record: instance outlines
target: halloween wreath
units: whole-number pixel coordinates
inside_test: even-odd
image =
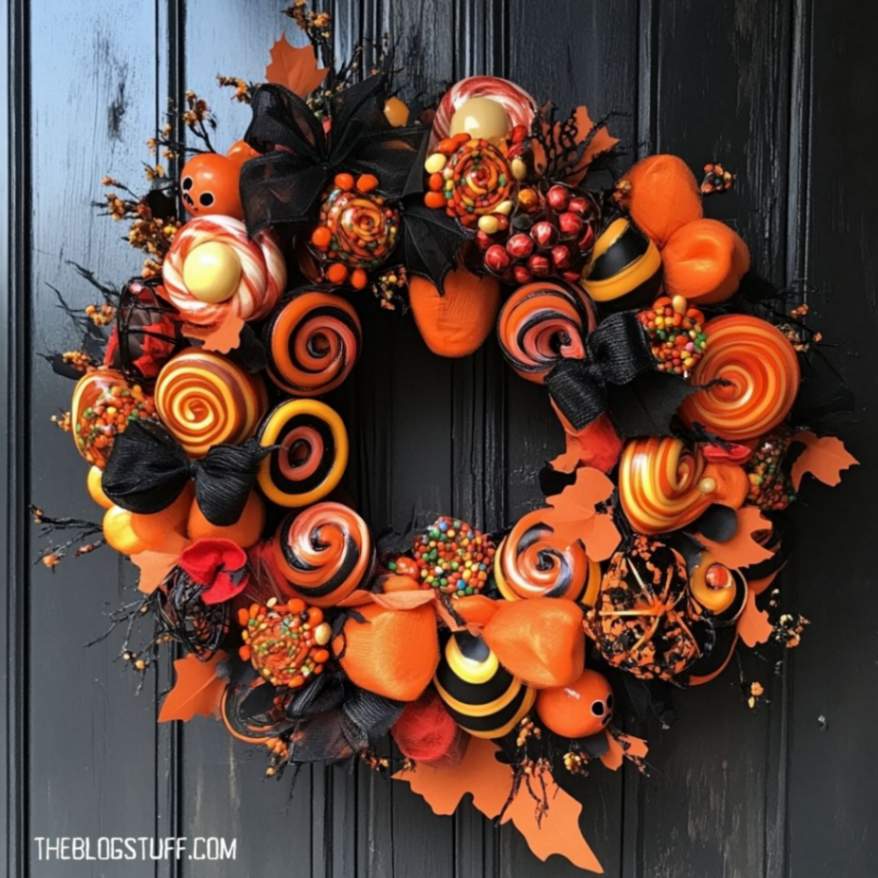
[[[854,461],[838,439],[815,432],[848,398],[804,322],[806,306],[783,310],[788,294],[753,273],[747,245],[729,225],[703,216],[704,197],[731,188],[735,177],[718,163],[707,164],[702,182],[674,155],[647,156],[617,176],[616,139],[582,107],[563,117],[511,82],[490,75],[466,78],[418,108],[395,96],[392,55],[384,44],[336,65],[329,16],[297,3],[288,11],[311,41],[304,49],[277,42],[264,84],[220,77],[254,113],[245,135],[224,154],[212,150],[212,111],[192,92],[150,145],[181,166],[175,179],[150,165],[151,189],[140,197],[108,177],[105,212],[129,224],[128,241],[146,253],[142,274],[117,290],[83,269],[104,300],[72,315],[85,330],[82,347],[52,356],[56,370],[76,379],[69,413],[57,419],[88,464],[88,493],[105,511],[100,525],[33,512],[46,535],[71,527],[70,539],[48,546],[41,559],[48,566],[106,543],[140,568],[139,598],[112,615],[127,626],[122,658],[141,674],[154,665],[160,645],[173,645],[177,680],[161,707],[159,722],[214,714],[236,739],[266,748],[270,777],[291,765],[359,759],[410,784],[439,813],[451,813],[467,791],[486,816],[515,823],[539,857],[559,852],[583,868],[600,868],[577,826],[581,805],[563,786],[597,762],[617,770],[626,758],[645,768],[646,742],[622,730],[615,717],[665,713],[670,689],[704,685],[718,676],[739,648],[770,642],[797,646],[806,619],[780,610],[774,581],[791,547],[785,514],[807,472],[832,485]],[[359,313],[374,306],[411,315],[425,343],[440,357],[468,356],[494,332],[504,358],[521,379],[543,385],[566,436],[566,449],[538,473],[546,501],[499,533],[483,533],[461,518],[445,515],[391,546],[335,492],[349,459],[347,426],[321,397],[346,381],[364,341]],[[742,677],[747,702],[754,707],[764,689]]]

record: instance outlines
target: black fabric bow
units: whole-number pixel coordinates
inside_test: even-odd
[[[379,73],[345,89],[331,100],[331,132],[325,133],[321,122],[301,98],[279,84],[263,84],[256,90],[251,103],[253,118],[245,135],[246,142],[264,154],[245,163],[242,169],[240,187],[247,227],[251,235],[276,224],[287,224],[294,228],[309,225],[315,221],[319,198],[335,173],[342,170],[355,174],[374,174],[379,181],[378,192],[391,200],[398,201],[402,196],[411,166],[428,131],[424,126],[391,127],[382,111],[388,93],[386,77]]]
[[[603,413],[608,413],[620,435],[625,438],[643,435],[666,435],[670,430],[670,421],[682,401],[694,389],[680,377],[657,371],[646,334],[634,310],[608,315],[585,340],[586,355],[584,359],[561,359],[547,375],[546,384],[553,401],[573,429],[581,430]]]
[[[239,519],[256,479],[258,462],[272,449],[261,447],[254,438],[241,445],[216,445],[200,460],[190,461],[183,448],[165,428],[154,422],[134,421],[116,439],[102,478],[103,491],[117,505],[135,513],[152,514],[168,507],[179,495],[190,478],[194,478],[197,503],[206,519],[214,525],[225,526],[233,524]]]

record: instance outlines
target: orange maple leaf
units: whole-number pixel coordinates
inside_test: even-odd
[[[574,169],[566,178],[566,182],[573,186],[577,185],[586,175],[590,164],[600,155],[612,149],[620,141],[609,133],[606,125],[602,125],[596,132],[588,145],[583,151]],[[574,112],[577,143],[582,143],[593,129],[595,124],[590,117],[587,107],[579,105]],[[545,153],[539,142],[534,139],[533,144],[534,170],[540,175],[545,169],[546,163]],[[557,138],[561,130],[563,120],[552,124],[543,122],[544,133],[549,137]]]
[[[265,77],[267,82],[282,85],[302,98],[306,97],[320,85],[327,73],[327,69],[318,67],[314,48],[310,45],[299,48],[293,47],[283,35],[274,43],[270,51],[271,62],[266,66]]]
[[[151,594],[161,583],[170,571],[176,564],[180,554],[188,542],[183,536],[175,532],[171,532],[162,546],[132,555],[130,559],[140,570],[138,589],[145,594]]]
[[[626,756],[642,759],[646,757],[649,748],[645,739],[617,732],[612,734],[608,731],[605,733],[609,749],[600,758],[605,767],[614,771],[618,770],[623,764]]]
[[[793,436],[792,441],[802,443],[805,447],[792,465],[791,478],[794,489],[798,491],[804,474],[809,473],[826,485],[834,486],[840,483],[842,471],[858,464],[858,460],[849,453],[840,439],[833,436],[819,437],[811,431],[800,431]]]
[[[218,714],[222,696],[228,682],[226,676],[219,673],[219,666],[228,657],[225,652],[219,651],[207,661],[202,661],[190,654],[174,662],[176,682],[163,701],[158,719],[160,723],[174,720],[189,721],[196,715],[212,716]]]
[[[201,327],[190,324],[184,324],[182,332],[184,336],[202,341],[205,350],[226,353],[240,346],[240,334],[246,322],[237,315],[229,312],[221,322],[211,327]]]
[[[604,560],[610,557],[622,539],[609,511],[597,512],[597,505],[608,501],[614,489],[613,482],[600,470],[590,467],[582,467],[577,471],[575,481],[558,494],[548,498],[549,508],[544,511],[544,519],[553,529],[552,541],[561,546],[569,546],[580,538],[584,543],[589,557],[593,560]]]
[[[489,818],[498,817],[514,780],[511,766],[496,761],[497,746],[486,739],[470,738],[462,760],[452,765],[419,763],[415,769],[397,772],[393,778],[409,783],[413,792],[422,796],[436,814],[448,815],[454,812],[465,794],[472,794],[474,806]],[[582,805],[555,784],[548,776],[550,808],[541,821],[537,821],[534,802],[523,783],[500,822],[512,821],[536,856],[543,860],[556,853],[565,856],[575,865],[599,873],[603,872],[599,862],[583,836],[578,823]]]
[[[754,538],[754,534],[771,529],[771,525],[757,506],[746,505],[736,511],[737,521],[737,530],[730,540],[720,542],[711,540],[701,534],[696,534],[698,540],[711,555],[716,562],[732,568],[739,568],[765,561],[772,557],[774,553],[763,546]]]
[[[751,648],[759,644],[767,642],[773,630],[766,611],[759,609],[756,603],[756,593],[752,588],[748,588],[748,594],[743,611],[737,622],[737,632],[742,641]]]

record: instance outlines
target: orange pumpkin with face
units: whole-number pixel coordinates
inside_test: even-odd
[[[499,306],[500,286],[496,278],[489,276],[478,276],[459,266],[446,276],[442,294],[430,280],[416,275],[411,276],[409,282],[409,297],[413,315],[420,334],[431,351],[443,357],[463,357],[473,353],[480,347],[493,328]]]

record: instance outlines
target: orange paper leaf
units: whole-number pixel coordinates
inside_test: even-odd
[[[327,73],[326,69],[318,67],[314,49],[311,45],[299,48],[293,47],[287,40],[285,35],[281,35],[270,50],[271,62],[266,66],[265,77],[267,82],[283,85],[301,98],[305,98],[320,85]]]
[[[833,436],[819,437],[811,431],[801,431],[793,436],[793,442],[803,443],[805,448],[792,464],[791,478],[794,489],[798,491],[804,474],[809,473],[825,485],[835,486],[841,482],[841,472],[859,463],[848,451],[841,440]]]
[[[497,746],[487,740],[471,737],[461,762],[451,765],[433,765],[420,762],[414,770],[397,772],[394,778],[408,782],[412,790],[422,796],[436,814],[452,814],[466,793],[472,794],[474,806],[490,819],[499,815],[513,782],[512,767],[496,760]],[[536,856],[543,860],[556,853],[565,856],[576,866],[596,872],[603,872],[599,862],[582,835],[578,824],[582,805],[547,778],[550,808],[538,825],[536,817],[535,803],[523,784],[504,814],[502,822],[512,821]]]
[[[218,651],[212,658],[203,662],[191,654],[174,662],[176,682],[163,701],[159,715],[158,722],[166,722],[174,720],[189,721],[196,715],[217,715],[227,681],[226,677],[218,674],[219,665],[228,657],[224,651]]]
[[[564,546],[570,545],[578,539],[583,540],[590,558],[594,560],[604,560],[610,557],[615,550],[621,538],[610,513],[596,511],[597,505],[608,501],[613,491],[613,483],[602,471],[591,467],[582,467],[577,472],[575,482],[558,494],[547,499],[551,507],[545,511],[545,520],[553,529],[553,540]]]
[[[209,328],[200,327],[189,324],[184,324],[182,332],[186,337],[201,340],[205,350],[226,353],[240,345],[240,333],[244,326],[244,322],[237,314],[230,313],[220,324]]]
[[[759,563],[772,557],[773,552],[758,543],[754,538],[755,532],[771,530],[771,524],[762,514],[757,506],[747,505],[737,510],[737,531],[730,540],[722,542],[712,541],[700,534],[697,535],[698,539],[713,556],[714,560],[729,567],[740,568]]]
[[[597,131],[589,144],[584,150],[573,172],[567,176],[567,182],[571,185],[577,185],[585,176],[591,163],[600,155],[612,149],[620,141],[609,133],[606,125],[602,125]],[[579,144],[587,138],[594,125],[586,106],[578,106],[574,112],[576,127],[576,140]],[[544,150],[537,140],[533,140],[533,145],[535,170],[539,173],[545,169],[546,158]],[[554,134],[556,138],[560,132],[562,121],[554,122]],[[549,131],[550,127],[549,123],[544,123],[544,130]]]
[[[742,613],[737,623],[737,631],[742,641],[751,648],[759,644],[767,642],[771,635],[773,628],[769,621],[767,612],[758,608],[756,602],[756,593],[752,588],[748,588],[747,599]]]
[[[623,765],[625,756],[633,757],[642,759],[646,757],[649,748],[645,739],[621,733],[613,733],[605,732],[608,744],[608,750],[600,758],[605,767],[614,771],[619,769]]]
[[[140,570],[138,589],[145,594],[151,594],[161,583],[177,562],[180,554],[188,542],[183,536],[175,532],[171,532],[163,545],[157,549],[148,550],[132,555],[130,559]]]

